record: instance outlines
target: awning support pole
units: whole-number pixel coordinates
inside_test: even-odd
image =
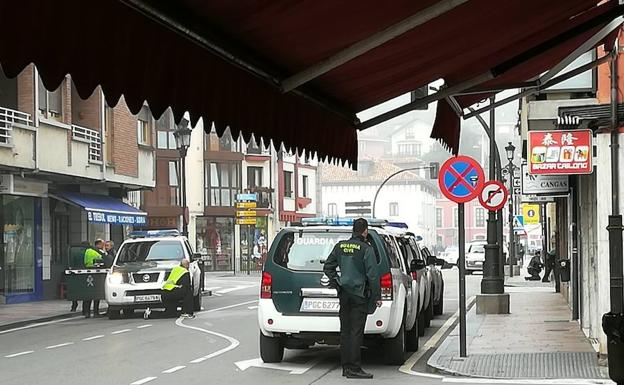
[[[358,57],[375,48],[380,46],[397,37],[467,2],[469,0],[443,0],[395,24],[356,43],[320,62],[286,79],[282,83],[282,91],[286,93]]]

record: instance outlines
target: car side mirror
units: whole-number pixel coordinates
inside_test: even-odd
[[[435,265],[440,266],[444,266],[446,262],[445,261],[445,260],[440,258],[436,258],[436,260]]]
[[[197,261],[202,259],[202,257],[201,253],[193,253],[191,258],[191,262]]]
[[[427,265],[434,265],[436,264],[438,259],[434,256],[428,256],[427,259]]]
[[[424,269],[426,268],[426,266],[425,261],[424,261],[420,259],[413,259],[410,264],[410,270],[413,271]]]

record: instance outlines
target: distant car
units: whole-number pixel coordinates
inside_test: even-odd
[[[457,261],[459,258],[459,250],[457,246],[450,246],[445,249],[444,254],[440,256],[443,260],[444,259],[447,264],[453,266],[457,265]]]
[[[438,258],[430,252],[428,248],[424,247],[421,251],[427,263],[429,272],[429,278],[432,284],[431,301],[432,302],[431,311],[434,315],[439,315],[443,314],[444,292],[444,281],[442,273],[438,267],[444,265],[445,261]],[[430,326],[428,322],[426,326]]]
[[[466,251],[465,264],[466,274],[471,274],[475,271],[483,271],[483,266],[485,259],[485,246],[488,242],[484,240],[480,240],[478,241],[474,241],[468,244]]]

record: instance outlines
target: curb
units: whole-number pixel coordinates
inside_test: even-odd
[[[5,331],[13,329],[40,323],[53,321],[61,319],[65,319],[82,317],[82,314],[78,312],[72,312],[70,313],[65,313],[52,316],[43,317],[35,319],[26,320],[0,325],[0,331]]]

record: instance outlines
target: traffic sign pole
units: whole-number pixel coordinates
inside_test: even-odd
[[[458,220],[459,232],[458,236],[459,248],[459,258],[458,262],[459,270],[459,293],[460,343],[460,357],[467,357],[466,344],[466,294],[465,271],[465,216],[464,203],[458,203]]]

